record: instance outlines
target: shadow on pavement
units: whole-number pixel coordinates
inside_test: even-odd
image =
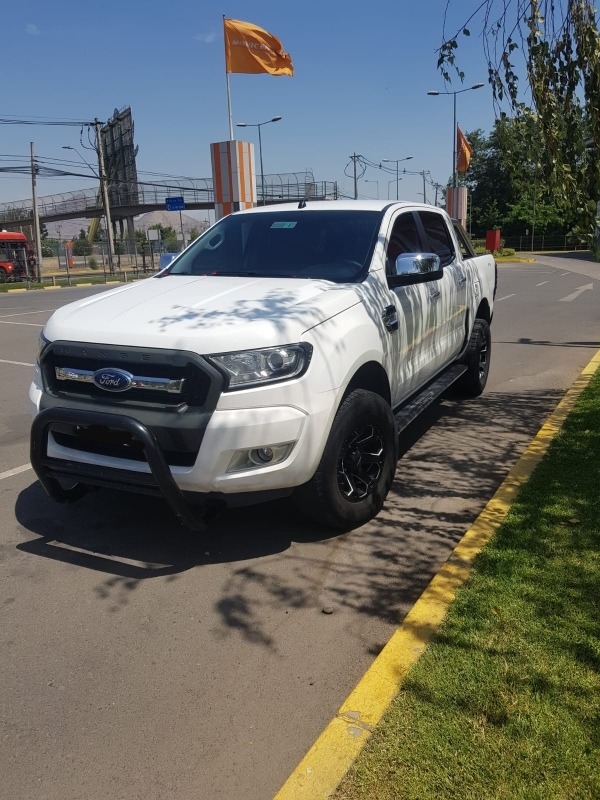
[[[35,535],[17,546],[24,552],[110,575],[95,591],[100,600],[107,598],[117,581],[127,590],[152,577],[173,580],[175,575],[194,568],[211,569],[228,564],[215,606],[224,629],[235,629],[250,640],[267,642],[268,619],[275,610],[331,606],[338,611],[348,610],[370,619],[398,624],[561,398],[563,393],[530,391],[517,396],[494,392],[464,403],[445,400],[428,410],[401,438],[401,454],[393,487],[382,512],[369,525],[338,536],[303,520],[286,500],[229,511],[203,536],[181,529],[166,504],[157,499],[103,490],[86,496],[77,504],[63,507],[47,498],[37,482],[18,495],[16,517],[23,530]],[[375,652],[378,645],[372,641],[364,644]]]

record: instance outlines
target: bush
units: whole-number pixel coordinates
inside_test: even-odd
[[[42,246],[42,257],[50,258],[52,257],[56,257],[56,253],[51,247],[47,246]]]
[[[474,251],[476,255],[480,255],[487,254],[489,251],[483,246],[475,246]]]
[[[515,255],[516,250],[512,248],[501,247],[499,250],[494,251],[494,257],[510,257]]]
[[[97,260],[92,256],[87,261],[87,265],[89,269],[93,270],[97,270],[99,267]]]

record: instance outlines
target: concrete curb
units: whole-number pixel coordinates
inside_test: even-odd
[[[583,370],[472,525],[467,531],[381,652],[339,709],[335,717],[324,730],[275,796],[274,800],[326,800],[335,790],[368,740],[369,736],[400,689],[406,675],[422,654],[443,621],[458,589],[467,579],[475,559],[503,522],[520,488],[528,479],[545,454],[580,395],[600,367],[600,349]]]

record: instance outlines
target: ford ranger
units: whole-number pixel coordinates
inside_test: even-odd
[[[225,507],[289,495],[303,513],[334,530],[347,530],[367,522],[380,511],[392,483],[398,455],[398,432],[448,389],[469,398],[484,390],[490,365],[492,320],[497,271],[492,255],[475,256],[467,237],[443,210],[426,204],[353,200],[293,203],[236,212],[218,221],[157,275],[67,305],[54,312],[40,336],[39,356],[29,394],[32,411],[31,462],[46,492],[61,503],[77,500],[91,487],[105,487],[162,496],[186,526],[199,530]]]

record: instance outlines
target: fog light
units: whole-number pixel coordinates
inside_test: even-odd
[[[254,469],[258,467],[272,466],[285,460],[292,450],[295,442],[286,442],[271,445],[267,445],[246,450],[236,451],[232,457],[226,471],[229,473],[243,470]]]
[[[270,447],[263,447],[254,449],[249,452],[249,457],[252,462],[257,465],[261,465],[266,464],[272,461],[274,456],[273,449]]]

